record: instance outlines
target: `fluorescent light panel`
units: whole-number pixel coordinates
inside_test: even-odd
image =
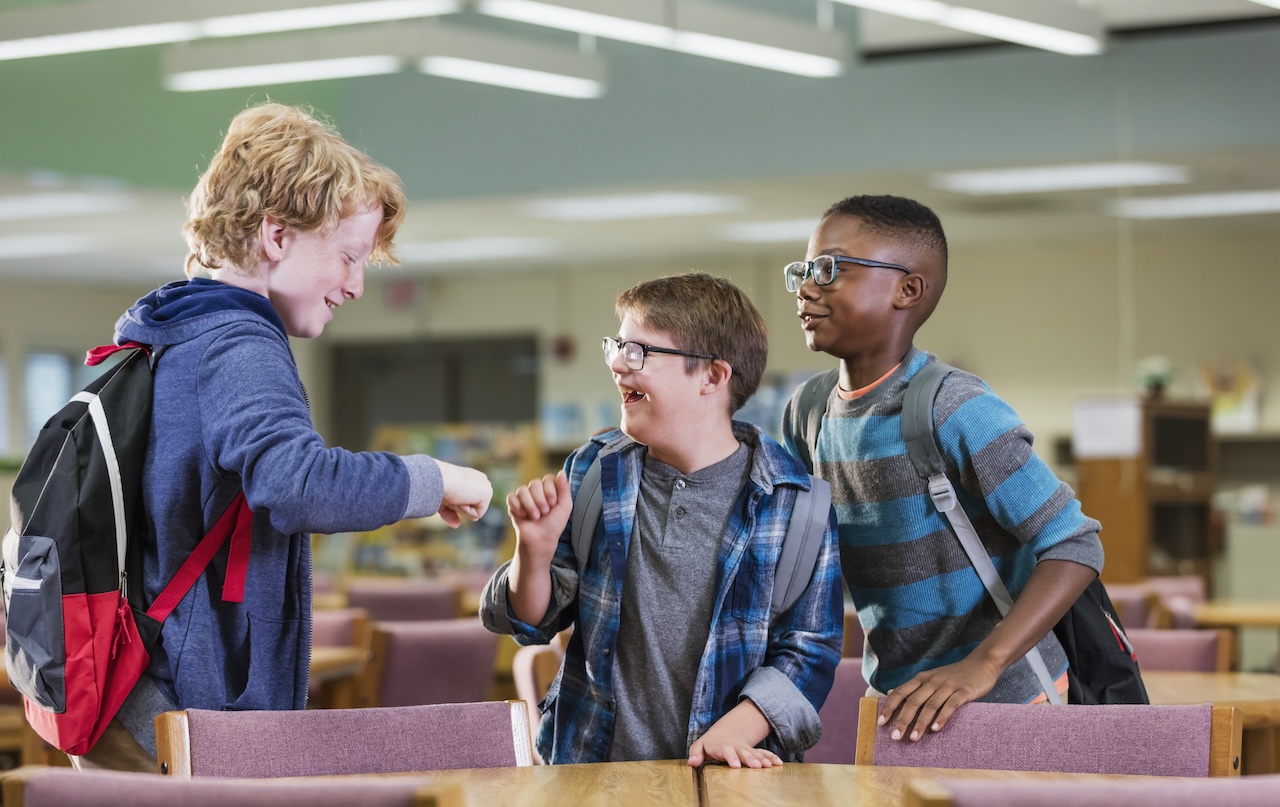
[[[29,259],[91,253],[100,249],[103,245],[99,238],[84,235],[56,233],[15,236],[0,236],[0,261]]]
[[[1098,12],[1055,0],[964,0],[948,3],[931,0],[836,0],[844,4],[893,15],[927,22],[984,36],[1069,55],[1095,55],[1105,50],[1105,28],[1103,19]]]
[[[565,221],[601,221],[675,217],[719,214],[740,211],[745,205],[744,200],[737,196],[676,192],[660,192],[643,194],[591,196],[536,200],[525,205],[525,212],[534,218]]]
[[[450,56],[429,56],[419,61],[419,70],[430,75],[572,98],[599,98],[603,93],[603,86],[601,82],[589,79]]]
[[[58,193],[42,193],[0,197],[0,221],[25,221],[78,216],[112,214],[128,211],[136,207],[136,198],[121,194],[97,194],[81,192],[62,192]]]
[[[98,0],[87,2],[22,8],[0,13],[0,60],[5,60],[192,41],[208,37],[226,37],[435,16],[459,11],[460,0],[368,0],[361,2],[330,0],[219,0],[219,16],[210,16],[208,5],[194,0]]]
[[[1108,205],[1110,214],[1118,217],[1136,219],[1170,219],[1273,214],[1280,213],[1280,189],[1240,192],[1120,199],[1112,202]]]
[[[1190,180],[1190,172],[1185,167],[1158,163],[1112,162],[1104,163],[1025,167],[977,171],[966,171],[937,174],[932,177],[932,185],[940,189],[973,195],[991,195],[1048,192],[1103,188],[1117,188],[1186,183]]]
[[[394,56],[365,56],[278,63],[188,71],[165,76],[165,87],[171,91],[188,92],[243,87],[295,83],[390,74],[402,70],[402,62]]]
[[[786,18],[690,0],[562,0],[553,3],[540,0],[479,0],[476,9],[482,14],[580,33],[810,77],[827,77],[841,74],[846,47],[842,35]]]
[[[721,228],[718,233],[720,240],[743,243],[760,243],[807,242],[818,222],[812,218],[736,223]]]
[[[600,59],[571,50],[483,32],[422,21],[338,31],[315,32],[247,40],[184,45],[164,53],[165,85],[173,90],[190,91],[284,83],[394,73],[411,64],[429,74],[575,98],[595,98],[603,93],[604,70]]]
[[[403,264],[425,264],[470,262],[486,260],[543,257],[550,256],[556,252],[555,242],[545,238],[515,237],[477,238],[404,243],[396,245],[395,252]]]

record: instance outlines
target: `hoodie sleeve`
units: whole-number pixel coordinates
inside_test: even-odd
[[[287,340],[263,326],[231,326],[212,341],[200,360],[198,380],[198,424],[207,456],[220,473],[240,475],[248,504],[256,511],[266,511],[274,528],[285,533],[371,530],[395,521],[411,510],[434,512],[439,505],[439,474],[434,462],[407,463],[395,454],[380,452],[357,452],[327,447],[314,428]],[[422,502],[422,491],[434,489],[434,501]]]

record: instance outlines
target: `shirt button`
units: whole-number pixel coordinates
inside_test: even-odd
[[[610,654],[610,649],[606,647],[602,651],[605,656],[606,654],[606,656]]]
[[[675,512],[678,518],[682,518],[686,513],[686,509],[683,507],[677,507]]]
[[[686,483],[683,479],[679,479],[676,483],[676,489],[683,489],[686,487]]]

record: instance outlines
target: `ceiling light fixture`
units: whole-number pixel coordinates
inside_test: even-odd
[[[574,197],[536,200],[524,205],[525,213],[533,218],[564,221],[603,221],[709,215],[736,212],[746,207],[742,197],[724,195],[678,192],[660,192],[656,193]]]
[[[846,43],[839,32],[828,31],[788,18],[691,0],[478,0],[476,10],[485,15],[659,48],[809,77],[828,77],[842,74]]]
[[[1157,163],[1129,162],[1100,163],[1040,166],[941,173],[932,176],[931,183],[934,188],[972,195],[989,195],[1054,192],[1089,189],[1134,187],[1185,183],[1190,181],[1190,172],[1186,167]]]
[[[1112,200],[1108,205],[1108,212],[1117,217],[1148,220],[1272,214],[1280,213],[1280,189],[1252,191],[1137,198]]]
[[[193,91],[394,73],[411,66],[433,75],[573,98],[595,98],[603,94],[604,68],[600,58],[573,50],[426,21],[246,40],[186,45],[164,53],[165,86],[174,91]]]
[[[0,236],[0,261],[40,258],[92,253],[102,248],[101,240],[91,236],[61,233],[10,236]]]
[[[931,23],[984,36],[1069,55],[1097,55],[1105,50],[1105,23],[1099,12],[1056,0],[957,0],[953,3],[929,0],[836,0],[844,4]]]
[[[742,243],[776,243],[791,242],[806,243],[818,222],[815,218],[796,219],[737,223],[725,226],[718,231],[720,240]]]
[[[552,255],[556,252],[556,244],[552,239],[525,237],[489,237],[419,242],[408,242],[396,245],[395,251],[402,264],[431,264],[468,262],[499,259],[545,257]]]
[[[0,60],[5,60],[183,42],[201,39],[321,28],[436,16],[460,11],[460,0],[219,0],[217,16],[211,16],[208,4],[195,0],[98,0],[31,7],[0,12]]]
[[[76,192],[54,192],[0,197],[0,221],[26,221],[90,215],[102,215],[120,213],[135,209],[138,200],[131,196],[117,193],[111,194]]]

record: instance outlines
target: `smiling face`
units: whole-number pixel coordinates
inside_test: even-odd
[[[909,309],[913,306],[910,285],[917,285],[923,290],[923,275],[906,275],[899,270],[839,262],[833,283],[821,287],[808,277],[796,292],[798,313],[808,348],[848,360],[892,354],[895,363],[910,345],[914,330]],[[901,264],[918,273],[921,269],[911,263],[920,257],[888,235],[870,230],[859,218],[833,214],[823,219],[812,234],[806,256],[808,261],[819,255],[838,255]]]
[[[704,373],[697,371],[691,374],[686,371],[686,360],[683,356],[651,352],[646,356],[643,369],[635,371],[628,368],[620,352],[609,366],[622,398],[621,415],[621,430],[637,442],[646,445],[660,457],[664,448],[679,448],[683,439],[682,428],[689,420],[691,411],[699,406]],[[620,341],[633,341],[656,347],[682,349],[671,336],[661,331],[645,328],[629,312],[623,318],[618,335]]]
[[[336,228],[301,231],[286,227],[278,233],[280,257],[267,268],[267,295],[290,336],[304,338],[317,337],[334,316],[333,311],[347,300],[359,298],[363,294],[364,268],[374,250],[382,215],[381,209],[370,209],[341,219]]]

